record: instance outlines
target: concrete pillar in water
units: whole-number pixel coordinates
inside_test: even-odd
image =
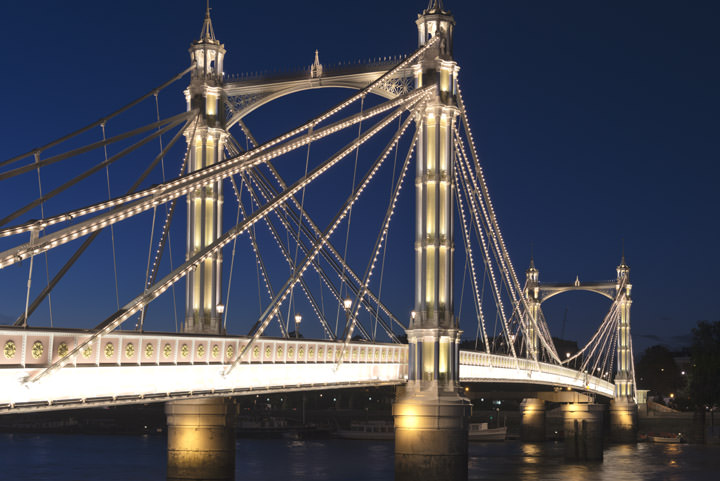
[[[633,400],[626,401],[612,400],[610,404],[609,412],[610,430],[610,439],[612,443],[637,443],[638,419],[638,407]]]
[[[431,398],[420,395],[414,396],[405,396],[392,407],[395,420],[395,481],[404,481],[467,480],[468,447],[467,426],[466,420],[469,408],[467,402],[458,396],[443,396]]]
[[[603,457],[603,413],[606,406],[598,404],[569,404],[563,406],[565,455],[566,460],[591,461],[601,461]]]
[[[545,440],[545,422],[546,416],[545,401],[534,398],[525,398],[520,405],[521,413],[521,440],[527,442],[541,442]]]
[[[235,407],[231,400],[224,398],[203,398],[198,399],[168,402],[165,409],[168,423],[167,466],[167,481],[212,480],[233,480],[235,467]]]

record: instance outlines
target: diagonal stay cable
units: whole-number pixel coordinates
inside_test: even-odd
[[[320,254],[328,263],[338,277],[338,279],[342,279],[341,255],[333,247],[329,240]],[[363,301],[363,307],[374,317],[378,317],[378,312],[369,301],[370,300],[376,303],[390,319],[404,329],[404,327],[389,310],[369,289]],[[343,298],[328,278],[324,270],[315,260],[312,265],[338,302],[338,306],[343,304]],[[302,225],[303,233],[312,241],[323,235],[310,218],[306,215],[307,223],[313,228],[312,233],[307,226]],[[345,271],[358,286],[351,283],[346,283],[353,295],[358,295],[360,279],[350,266],[346,264]],[[253,174],[252,179],[262,185],[273,196],[275,191],[262,173],[256,170],[251,170]],[[381,325],[393,342],[400,342],[384,319],[379,318]],[[297,224],[298,220],[297,214],[283,205],[281,211]],[[283,217],[279,219],[285,224],[287,232],[292,232],[287,225],[287,221],[283,221]],[[285,184],[280,177],[280,185]],[[361,329],[362,334],[366,336],[365,332]]]
[[[7,224],[33,208],[63,192],[104,167],[110,165],[119,159],[132,152],[185,121],[197,112],[193,111],[176,117],[161,129],[147,136],[104,161],[99,163],[58,187],[49,192],[41,198],[37,199],[18,209],[9,215],[0,220],[0,226]],[[45,221],[40,224],[47,224]]]
[[[370,182],[397,141],[399,136],[396,134],[391,140],[366,174],[351,197],[345,202],[333,219],[328,227],[313,245],[313,250],[303,261],[298,273],[287,281],[282,289],[267,308],[261,317],[261,323],[258,330],[244,347],[236,356],[231,365],[225,370],[227,376],[240,362],[252,344],[263,332],[272,317],[278,314],[281,304],[290,292],[290,288],[294,285],[323,247],[330,236],[347,214],[351,206]],[[399,109],[389,116],[382,122],[381,127],[385,127],[402,113],[403,109]],[[379,128],[375,126],[365,133],[362,138],[367,138],[378,132]],[[353,148],[343,150],[346,155],[352,152]],[[287,200],[288,196],[281,200]]]
[[[75,215],[84,215],[125,202],[130,203],[108,213],[99,214],[92,218],[43,237],[31,245],[26,243],[0,253],[0,268],[6,267],[29,257],[32,253],[36,254],[63,244],[113,223],[138,214],[160,204],[199,188],[216,182],[254,166],[263,164],[268,161],[307,143],[307,137],[293,141],[291,146],[279,146],[260,156],[257,151],[262,150],[263,146],[257,148],[236,158],[214,164],[172,181],[117,199],[113,202],[104,202],[76,211]],[[389,118],[395,118],[396,113],[410,107],[429,93],[431,89],[421,89],[404,96],[399,102],[393,101],[383,104],[385,111],[388,106],[398,106],[398,110],[378,122],[384,126]],[[50,223],[46,221],[6,230],[12,234],[35,228],[43,228]],[[322,135],[329,135],[353,124],[354,120],[341,123],[337,128],[333,127],[324,128]],[[67,213],[56,217],[53,222],[72,219],[72,215]],[[320,134],[319,130],[312,136],[317,139]],[[350,143],[347,148],[352,150],[355,143]]]
[[[34,311],[68,271],[77,260],[99,235],[104,229],[100,229],[91,234],[72,255],[59,271],[55,275],[48,285],[37,296],[30,306],[27,314],[28,316]],[[127,193],[133,193],[152,171],[159,161],[159,157],[156,157],[148,166],[128,190]],[[24,313],[15,321],[14,326],[21,326],[25,321],[26,317]],[[191,121],[189,121],[178,131],[178,136],[187,129]],[[189,152],[189,147],[185,153],[185,162]]]
[[[411,160],[420,133],[422,129],[422,121],[416,128],[410,145],[398,178],[394,191],[388,206],[370,258],[366,267],[365,273],[363,277],[362,288],[360,295],[356,296],[350,309],[351,314],[348,319],[349,323],[345,328],[346,334],[341,353],[337,362],[336,369],[341,366],[347,347],[350,343],[355,326],[358,325],[358,313],[360,301],[368,289],[369,284],[379,252],[387,236],[390,222],[394,212],[399,194]],[[404,133],[410,120],[414,117],[411,115],[401,127],[400,134]]]
[[[325,332],[328,336],[334,340],[332,332],[322,311],[305,280],[301,277],[300,284],[302,289],[309,301],[315,313],[318,317]],[[291,259],[290,252],[280,240],[280,236],[269,217],[265,217],[264,221],[268,227],[274,239],[281,250],[283,257],[290,267],[290,269],[294,271],[296,267],[293,260]],[[247,182],[249,191],[252,198],[256,205],[260,206],[261,204],[250,182]],[[304,253],[308,251],[307,247],[296,238],[296,242],[300,244]],[[257,327],[259,327],[259,323],[256,323],[248,334],[252,335]],[[283,223],[286,229],[293,234],[291,228],[285,223]],[[275,295],[269,287],[268,291],[271,295],[271,300]],[[253,171],[249,171],[247,175],[252,178]],[[251,181],[257,183],[255,179]],[[281,321],[280,325],[284,327]],[[276,212],[279,217],[281,215]],[[284,210],[284,207],[279,210]]]
[[[1,162],[0,163],[0,168],[32,155],[38,154],[63,142],[71,138],[81,134],[93,128],[101,125],[116,116],[131,108],[146,99],[170,85],[181,78],[196,67],[194,63],[192,65],[164,83],[142,96],[99,120],[77,130],[61,138],[51,142],[33,150]]]
[[[306,184],[314,180],[352,152],[352,143],[318,166],[306,176],[298,180],[280,194],[273,200],[205,247],[201,249],[145,292],[137,296],[119,310],[97,326],[94,331],[89,337],[82,341],[66,355],[43,370],[28,377],[25,382],[35,382],[68,364],[88,345],[93,343],[100,337],[112,331],[145,305],[152,301],[159,296],[173,284],[185,276],[198,265],[221,249],[237,236],[243,233],[256,222],[260,220],[298,191]],[[404,108],[399,108],[376,125],[365,134],[362,141],[366,141],[403,113]],[[242,352],[243,356],[247,349]]]

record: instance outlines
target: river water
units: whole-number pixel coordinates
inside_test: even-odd
[[[470,444],[469,477],[473,480],[567,480],[590,481],[658,480],[681,481],[720,480],[720,446],[639,444],[632,446],[613,446],[606,448],[604,462],[572,464],[564,461],[562,443],[524,444],[514,440],[503,443],[474,443]],[[0,480],[75,481],[95,480],[112,481],[162,481],[165,477],[165,438],[161,436],[128,436],[0,434]],[[241,481],[288,480],[334,480],[351,481],[370,480],[391,481],[393,477],[393,442],[375,441],[319,440],[308,441],[266,440],[243,440],[237,442],[236,480]]]

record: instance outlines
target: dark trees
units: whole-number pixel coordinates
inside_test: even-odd
[[[708,406],[711,408],[720,402],[720,321],[713,322],[701,321],[692,331],[693,337],[691,352],[692,363],[690,373],[689,391],[691,398],[698,407]]]
[[[683,380],[680,370],[676,364],[670,351],[666,347],[659,345],[649,347],[643,353],[635,365],[638,388],[651,390],[650,394],[666,397],[683,387]]]

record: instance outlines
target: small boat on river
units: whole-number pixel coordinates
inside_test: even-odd
[[[675,434],[677,435],[671,434],[647,435],[647,441],[650,442],[656,443],[675,444],[687,442],[681,433]]]
[[[470,423],[468,430],[468,437],[469,441],[505,441],[507,434],[507,426],[505,426],[494,428],[489,428],[487,423]]]

